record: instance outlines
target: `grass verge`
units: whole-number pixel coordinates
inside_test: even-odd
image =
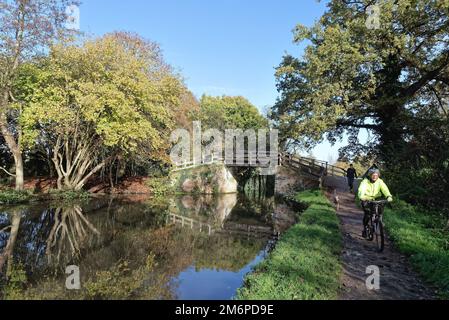
[[[293,225],[289,230],[282,235],[275,248],[266,259],[256,266],[253,272],[246,276],[244,286],[238,290],[236,299],[283,299],[287,300],[296,299],[300,300],[311,299],[319,300],[336,299],[339,287],[339,281],[342,268],[340,258],[340,254],[342,246],[342,237],[339,228],[339,222],[334,209],[320,190],[299,192],[296,199],[309,204],[308,208],[302,213],[297,224]]]
[[[28,202],[32,197],[32,196],[31,192],[25,190],[19,191],[12,189],[7,189],[5,190],[0,190],[0,204],[18,204]]]
[[[429,282],[440,288],[439,294],[442,299],[449,299],[449,232],[446,226],[447,221],[443,217],[436,214],[431,214],[410,205],[402,201],[396,201],[391,209],[386,207],[384,218],[387,230],[395,245],[399,251],[409,256],[409,260],[419,273]]]
[[[90,193],[84,190],[63,190],[51,189],[48,193],[49,198],[51,199],[68,201],[79,200],[87,200],[91,197]]]
[[[87,200],[92,196],[89,192],[82,190],[78,191],[62,190],[51,189],[48,193],[40,194],[34,194],[29,190],[22,190],[18,191],[13,189],[5,189],[0,191],[0,205],[8,205],[23,204],[43,200],[61,200],[66,201],[83,200]]]

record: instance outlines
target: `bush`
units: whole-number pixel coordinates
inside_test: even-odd
[[[147,186],[151,189],[152,194],[156,196],[161,196],[175,192],[174,191],[174,189],[171,184],[170,179],[169,177],[150,177],[146,182]]]

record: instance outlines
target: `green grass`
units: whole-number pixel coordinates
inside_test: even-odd
[[[32,194],[28,191],[22,190],[23,191],[19,191],[12,189],[6,189],[0,191],[0,204],[18,204],[27,202],[32,198]]]
[[[62,190],[52,189],[48,191],[51,198],[51,199],[62,200],[66,201],[81,200],[87,200],[91,197],[90,193],[84,190]]]
[[[245,285],[237,291],[237,299],[317,299],[321,300],[336,299],[340,281],[339,281],[342,268],[340,258],[340,254],[342,246],[342,237],[339,228],[339,222],[334,209],[320,190],[302,192],[297,195],[297,199],[308,204],[308,208],[300,215],[299,222],[282,235],[275,248],[266,259],[256,266],[255,270],[245,278]]]
[[[86,200],[90,198],[91,194],[83,190],[77,191],[61,190],[51,189],[48,194],[34,194],[29,190],[23,190],[19,191],[12,189],[4,189],[0,191],[0,205],[3,204],[11,205],[14,204],[22,204],[31,202],[35,201],[46,200],[50,199],[55,200],[71,201],[76,200]]]
[[[418,272],[421,273],[424,279],[440,288],[439,294],[442,298],[449,299],[449,231],[446,227],[447,220],[436,214],[432,214],[416,208],[402,201],[398,201],[394,204],[392,209],[386,208],[384,218],[387,230],[390,236],[393,240],[398,250],[409,256],[409,259]]]

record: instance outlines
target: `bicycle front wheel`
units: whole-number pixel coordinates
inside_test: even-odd
[[[383,223],[380,221],[379,220],[376,224],[375,229],[375,234],[377,246],[378,251],[381,252],[383,251],[384,247],[384,236]]]

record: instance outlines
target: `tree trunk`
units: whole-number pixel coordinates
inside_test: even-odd
[[[19,152],[15,152],[13,153],[15,162],[15,189],[18,190],[23,190],[24,188],[24,174],[23,161],[22,154],[19,150]]]
[[[55,176],[55,172],[52,161],[49,159],[47,159],[47,164],[49,171],[49,176],[52,180]]]
[[[8,266],[7,275],[9,270],[10,271],[12,263],[12,258],[14,247],[17,237],[19,229],[21,218],[21,213],[18,211],[16,211],[12,213],[12,222],[11,226],[10,235],[8,239],[6,247],[3,252],[0,256],[0,272],[1,272],[6,261],[8,261]]]
[[[16,141],[13,133],[9,130],[6,115],[2,109],[0,112],[0,129],[6,143],[9,149],[13,155],[15,163],[15,190],[23,190],[24,186],[24,182],[23,161],[22,152],[20,149],[20,147]]]

